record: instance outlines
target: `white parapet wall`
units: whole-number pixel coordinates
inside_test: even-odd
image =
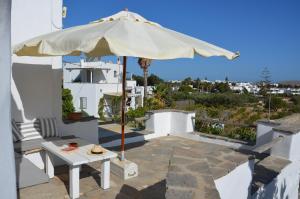
[[[252,199],[298,199],[298,194],[300,167],[300,161],[294,161],[284,168],[280,173],[273,181],[266,185],[261,187],[260,188],[252,197]]]
[[[80,121],[66,124],[62,123],[59,125],[59,129],[62,136],[73,135],[77,137],[83,138],[91,143],[95,144],[99,144],[98,124],[98,120],[97,119],[93,119],[89,121]]]
[[[150,131],[153,131],[155,135],[160,136],[164,136],[173,134],[173,135],[192,132],[194,131],[194,124],[193,117],[195,117],[195,112],[182,111],[178,110],[166,109],[167,110],[162,110],[150,111],[148,114],[148,119],[146,122],[146,129]]]
[[[251,186],[253,170],[254,168],[254,160],[250,160],[240,165],[226,175],[216,180],[215,179],[215,184],[218,191],[221,199],[247,199],[249,196]]]

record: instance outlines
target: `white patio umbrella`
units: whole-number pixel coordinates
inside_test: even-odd
[[[147,20],[138,14],[125,10],[113,15],[88,24],[74,27],[39,36],[21,43],[14,47],[14,53],[19,56],[59,56],[70,55],[77,56],[84,54],[89,57],[93,57],[110,55],[123,56],[123,70],[122,103],[122,119],[121,123],[122,127],[121,160],[124,159],[125,136],[124,132],[125,114],[125,94],[126,64],[127,56],[161,60],[180,58],[193,58],[196,53],[202,57],[219,56],[223,56],[230,60],[239,56],[239,53],[234,53],[224,49],[208,43],[163,27],[156,23]]]

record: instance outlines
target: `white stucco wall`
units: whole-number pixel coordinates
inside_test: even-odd
[[[275,125],[270,125],[263,123],[258,123],[257,126],[256,141],[256,145],[257,147],[262,145],[266,143],[271,141],[273,138],[273,133],[272,129],[274,126]]]
[[[106,83],[100,84],[80,83],[64,83],[64,88],[70,89],[72,93],[73,97],[73,103],[76,110],[76,111],[80,111],[80,97],[87,97],[87,109],[84,109],[88,114],[95,117],[99,117],[98,112],[98,105],[100,98],[102,98],[105,93],[113,93],[120,92],[121,88],[121,84],[113,84],[115,83],[107,84]]]
[[[12,45],[16,44],[31,38],[39,35],[44,34],[58,30],[62,28],[62,0],[42,0],[44,1],[36,0],[13,0],[12,3],[12,39]],[[34,64],[51,65],[61,68],[61,57],[55,57],[52,58],[48,57],[18,57],[14,55],[13,58],[13,62]]]
[[[235,168],[235,169],[226,175],[216,180],[215,179],[215,184],[218,191],[221,199],[247,199],[249,195],[252,178],[252,175],[254,167],[254,160],[250,160]]]
[[[294,161],[283,169],[280,173],[272,182],[267,185],[261,187],[252,197],[252,199],[298,199],[299,176],[300,174],[300,161],[298,160],[299,161]]]
[[[190,113],[186,112],[163,110],[165,111],[160,111],[148,114],[149,119],[146,120],[146,129],[152,131],[156,134],[161,136],[165,136],[169,134],[177,135],[192,132],[194,131],[194,123],[192,117],[194,117],[195,113],[190,112]]]
[[[1,198],[13,199],[17,198],[16,191],[16,180],[15,165],[12,141],[11,126],[10,96],[11,74],[11,0],[0,0],[0,42],[1,46],[0,61],[0,121],[0,190]]]
[[[42,65],[24,64],[14,63],[12,67],[12,78],[13,76],[12,85],[12,117],[17,121],[30,121],[39,117],[53,117],[55,110],[53,106],[53,98],[59,98],[60,96],[55,95],[54,90],[60,88],[53,88],[52,81],[59,81],[59,79],[53,79],[53,71],[51,65],[47,65],[41,66]]]
[[[72,134],[83,138],[94,143],[98,141],[98,125],[96,121],[82,122],[78,123],[66,124],[62,123],[62,102],[61,98],[62,76],[63,78],[61,57],[47,57],[43,58],[31,57],[19,57],[13,56],[12,78],[13,77],[11,93],[12,97],[12,117],[17,121],[30,121],[39,117],[54,117],[57,119],[58,129],[61,135],[67,135]],[[62,28],[62,0],[46,0],[42,1],[38,0],[14,0],[12,8],[12,38],[13,44],[26,40],[32,37],[58,30]]]
[[[279,137],[277,136],[282,136],[284,137],[283,141],[282,141],[274,146],[271,150],[271,155],[280,157],[286,159],[288,159],[292,161],[296,160],[300,160],[300,153],[299,155],[300,147],[300,133],[293,134],[287,133],[282,132],[274,130],[274,138]]]

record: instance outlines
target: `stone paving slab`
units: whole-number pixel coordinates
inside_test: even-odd
[[[226,175],[229,171],[243,162],[248,160],[249,156],[229,148],[218,145],[208,143],[192,141],[187,139],[173,136],[166,136],[166,137],[154,139],[148,142],[136,143],[126,145],[126,158],[138,164],[139,168],[139,176],[125,181],[112,174],[111,177],[111,188],[107,190],[102,190],[99,185],[100,183],[100,170],[101,166],[100,162],[96,162],[83,167],[80,176],[80,186],[81,198],[88,199],[146,199],[161,199],[166,198],[166,178],[169,169],[174,172],[184,168],[180,167],[188,160],[189,164],[186,165],[190,171],[197,179],[198,183],[202,188],[194,193],[204,198],[216,198],[218,194],[214,188],[209,186],[213,179]],[[21,199],[53,199],[68,198],[68,167],[59,167],[54,169],[56,177],[52,179],[49,183],[21,189],[19,193]],[[172,154],[174,148],[179,148],[178,152],[181,156],[173,157],[173,161],[177,161],[179,165],[174,167],[169,167]],[[207,167],[211,167],[216,166],[215,170],[210,171],[210,178],[204,175],[199,175],[199,173],[207,173]],[[196,158],[201,159],[206,159],[207,165],[200,161],[192,161]],[[111,148],[114,152],[119,152],[120,147]],[[183,197],[189,198],[190,194],[183,194]],[[235,157],[237,154],[238,158]],[[184,175],[182,178],[185,179]]]

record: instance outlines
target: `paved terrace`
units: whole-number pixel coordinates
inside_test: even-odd
[[[250,156],[219,145],[193,141],[178,137],[170,136],[150,140],[152,141],[138,143],[127,145],[126,158],[133,161],[139,165],[139,176],[135,178],[124,181],[112,174],[111,177],[111,188],[105,191],[101,189],[99,185],[100,179],[99,174],[100,164],[96,163],[88,165],[84,165],[81,172],[80,186],[81,198],[86,199],[149,199],[163,199],[167,193],[167,198],[177,198],[218,199],[219,195],[215,187],[213,180],[224,176],[239,165],[247,161]],[[49,183],[39,185],[22,189],[18,192],[21,199],[41,199],[45,198],[49,199],[68,198],[68,168],[64,166],[56,168],[55,178],[51,179]],[[166,184],[168,184],[168,192],[166,189]],[[116,151],[119,149],[111,149]]]

